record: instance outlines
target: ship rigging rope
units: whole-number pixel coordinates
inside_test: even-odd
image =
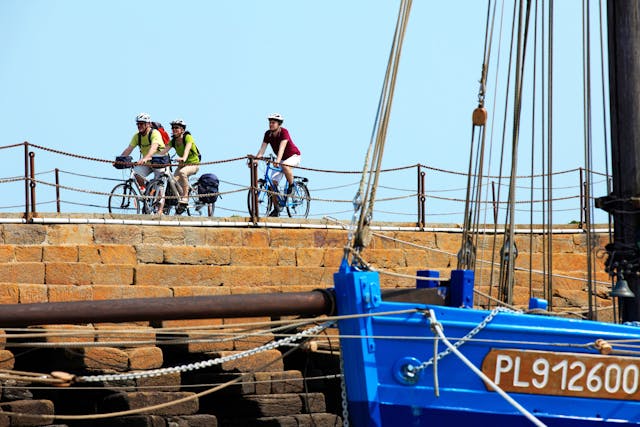
[[[378,181],[381,168],[382,158],[395,87],[398,68],[405,34],[411,9],[412,0],[402,0],[400,4],[392,46],[389,56],[383,87],[380,98],[370,142],[366,156],[359,188],[354,198],[354,214],[344,255],[346,261],[350,252],[346,248],[352,248],[359,252],[368,245],[370,238],[368,233],[373,214],[373,208]],[[351,231],[355,225],[358,214],[357,226],[353,232]]]

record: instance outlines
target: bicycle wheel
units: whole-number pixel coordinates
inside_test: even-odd
[[[164,203],[165,187],[164,182],[160,179],[154,179],[147,185],[145,193],[146,198],[145,199],[146,213],[151,214],[158,214],[163,213],[164,207]]]
[[[296,182],[294,187],[293,194],[287,197],[286,206],[287,212],[290,217],[307,218],[310,206],[310,197],[309,190],[303,182]]]
[[[270,195],[268,191],[268,186],[266,182],[262,179],[258,181],[257,208],[258,216],[262,217],[266,217],[269,213],[272,207],[272,201]],[[248,192],[247,204],[248,208],[249,216],[251,216],[253,211],[253,191],[251,188]]]
[[[111,192],[108,199],[108,209],[109,213],[130,214],[139,214],[141,210],[141,200],[140,195],[134,186],[133,186],[128,182],[124,182],[116,185]]]

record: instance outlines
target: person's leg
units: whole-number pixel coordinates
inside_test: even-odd
[[[149,167],[145,165],[136,165],[134,168],[135,177],[138,183],[139,187],[143,188],[146,184],[146,177],[152,172],[152,168]]]
[[[293,155],[287,159],[283,162],[282,161],[282,166],[283,172],[286,178],[288,183],[287,190],[287,194],[290,194],[292,192],[294,183],[294,177],[293,168],[299,165],[301,160],[301,156],[297,155]]]

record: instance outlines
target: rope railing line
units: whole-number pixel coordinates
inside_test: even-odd
[[[88,190],[52,183],[45,181],[34,179],[30,179],[30,181],[36,182],[36,183],[52,187],[56,187],[62,189],[84,193],[97,195],[104,196],[108,197],[112,193],[99,192],[101,191]],[[198,195],[202,197],[220,195],[218,196],[235,193],[248,190],[249,187],[247,187],[237,190],[231,190],[223,192],[209,193],[204,193]],[[124,197],[152,198],[156,196],[134,195],[121,195]],[[174,198],[178,198],[180,196],[170,196],[168,195],[164,197],[168,199]]]
[[[0,149],[5,149],[19,147],[24,147],[25,143],[15,143],[17,144],[13,144],[2,146],[0,146]]]
[[[92,175],[82,174],[75,172],[68,171],[60,169],[58,171],[65,174],[82,177],[86,178],[90,178],[102,180],[113,181],[117,181],[121,182],[124,180],[121,178],[101,177]]]
[[[439,196],[435,196],[425,192],[425,197],[434,199],[439,200],[459,202],[467,202],[463,199],[455,198],[450,198]],[[541,200],[537,199],[535,200],[521,200],[512,202],[515,204],[523,204],[546,203],[550,200]],[[574,196],[570,196],[555,198],[551,199],[551,201],[559,201],[575,199],[579,199],[581,197],[578,195]],[[502,204],[508,204],[511,202],[505,201],[481,201],[480,204],[492,205],[495,204],[499,205]]]
[[[25,181],[26,179],[23,175],[22,177],[18,177],[10,178],[0,179],[0,184],[4,183],[17,182],[21,181]]]
[[[58,154],[77,158],[111,164],[115,161],[112,159],[104,159],[88,156],[81,155],[43,146],[38,144],[26,143],[31,147]],[[381,168],[380,173],[398,171],[419,167],[438,172],[449,173],[455,175],[467,176],[467,172],[460,172],[426,165],[419,163],[409,165],[382,169]],[[593,171],[583,168],[574,168],[546,174],[522,175],[516,176],[517,179],[522,179],[544,177],[565,174],[582,170],[586,173],[594,174],[607,177],[604,173]],[[362,174],[360,170],[356,171],[334,170],[315,168],[300,166],[291,167],[297,169],[318,172],[344,174]],[[246,155],[238,157],[204,162],[200,162],[200,165],[210,165],[226,163],[249,159],[255,157]],[[484,175],[483,178],[497,179],[506,177],[498,175]],[[23,146],[25,143],[20,143],[1,147],[0,148],[9,148]],[[266,158],[259,158],[256,160],[269,160]],[[177,166],[177,164],[172,164],[172,166]]]

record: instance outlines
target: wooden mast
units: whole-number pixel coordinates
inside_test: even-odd
[[[607,247],[608,254],[607,269],[618,285],[625,279],[635,297],[619,297],[620,314],[623,321],[636,321],[640,319],[640,232],[640,2],[633,0],[609,0],[607,6],[608,23],[609,81],[611,133],[612,193],[597,200],[596,205],[611,213],[614,221],[614,240]]]

